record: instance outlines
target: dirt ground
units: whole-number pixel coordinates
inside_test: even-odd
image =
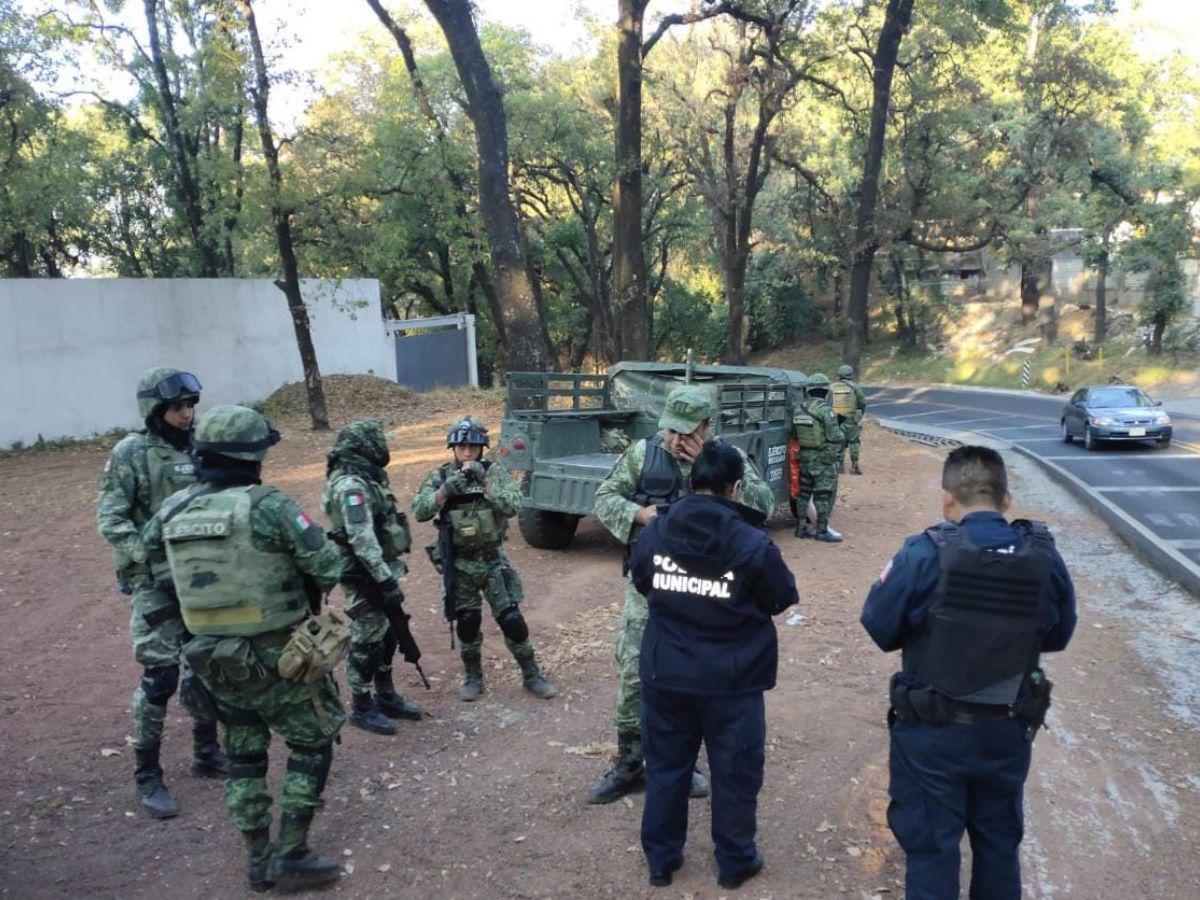
[[[615,681],[611,651],[623,589],[619,547],[594,520],[586,520],[568,552],[533,551],[514,532],[509,551],[527,586],[526,612],[543,665],[561,690],[549,703],[525,693],[493,622],[485,626],[486,699],[470,706],[457,701],[458,663],[440,613],[439,582],[423,554],[414,554],[406,593],[434,689],[425,692],[407,665],[397,664],[402,689],[428,712],[391,739],[346,729],[312,841],[318,850],[344,859],[345,875],[331,892],[356,897],[718,897],[706,801],[695,801],[686,863],[669,890],[649,890],[638,840],[641,796],[598,809],[582,802],[582,794],[607,768]],[[134,803],[128,705],[138,674],[127,642],[128,604],[115,590],[104,545],[93,530],[95,483],[106,452],[86,447],[0,457],[0,858],[0,897],[99,896],[241,897],[242,845],[226,814],[219,787],[186,775],[190,741],[186,719],[172,702],[164,751],[166,778],[184,807],[176,820],[150,821]],[[1023,463],[1014,465],[1018,513],[1049,520],[1078,578],[1082,620],[1076,642],[1049,666],[1058,686],[1050,730],[1038,738],[1027,803],[1026,888],[1030,897],[1199,897],[1200,769],[1196,743],[1200,621],[1193,603],[1130,556],[1115,537]],[[941,453],[867,426],[862,477],[845,477],[833,522],[848,538],[838,547],[793,540],[786,516],[772,520],[772,532],[801,584],[803,622],[789,626],[781,616],[779,687],[768,695],[768,756],[758,827],[767,869],[738,893],[749,898],[902,896],[902,859],[885,825],[886,771],[885,689],[897,661],[877,651],[856,622],[866,589],[905,537],[940,518],[936,486]],[[395,415],[392,474],[398,496],[410,498],[424,472],[445,458],[444,433],[455,413],[448,399]],[[313,435],[287,420],[284,439],[267,460],[265,479],[291,493],[316,517],[330,435]],[[500,408],[490,397],[476,411],[496,424]],[[278,785],[284,751],[272,752],[272,781]],[[416,525],[416,547],[433,537],[428,525]]]

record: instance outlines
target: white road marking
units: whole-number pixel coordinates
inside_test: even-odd
[[[1200,492],[1200,486],[1090,486],[1090,490],[1100,492]]]

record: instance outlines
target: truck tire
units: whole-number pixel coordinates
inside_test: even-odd
[[[580,516],[572,514],[526,507],[522,507],[517,515],[519,529],[526,542],[534,548],[559,550],[567,548],[576,532]]]

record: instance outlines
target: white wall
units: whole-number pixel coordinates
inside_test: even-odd
[[[203,406],[260,401],[286,382],[302,380],[302,369],[285,296],[270,280],[212,279],[0,279],[0,447],[44,438],[85,437],[117,427],[137,427],[135,383],[139,373],[155,365],[168,365],[194,372],[203,384]],[[376,279],[330,281],[306,280],[302,284],[321,373],[370,373],[395,380],[394,344],[384,331]]]

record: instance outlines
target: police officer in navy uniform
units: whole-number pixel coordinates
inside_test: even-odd
[[[949,453],[942,474],[944,523],[908,539],[870,589],[860,621],[883,651],[902,650],[902,669],[891,682],[889,826],[906,855],[907,898],[957,898],[959,894],[960,845],[965,830],[972,848],[971,898],[1017,898],[1021,894],[1019,847],[1023,834],[1023,788],[1030,766],[1032,740],[1049,706],[1050,684],[1039,667],[1039,653],[1064,650],[1077,624],[1072,580],[1044,524],[1004,518],[1012,500],[1001,454],[984,447],[964,446]]]
[[[633,584],[648,600],[649,613],[640,655],[646,791],[641,834],[652,886],[666,886],[682,864],[692,773],[702,739],[708,750],[712,790],[712,832],[722,888],[736,888],[763,869],[763,858],[755,843],[757,795],[762,785],[765,747],[764,692],[776,685],[777,635],[771,618],[799,600],[794,579],[776,547],[761,528],[765,515],[734,500],[744,475],[744,459],[732,444],[718,440],[704,443],[690,473],[692,491],[649,522],[634,545],[630,562]]]

